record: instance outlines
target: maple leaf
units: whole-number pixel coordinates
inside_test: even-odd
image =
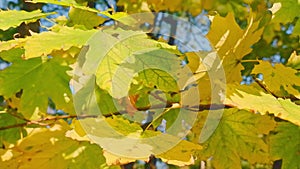
[[[300,87],[300,78],[296,75],[297,71],[296,70],[289,67],[287,67],[282,64],[275,64],[273,67],[270,62],[264,61],[260,61],[258,65],[256,65],[252,71],[252,73],[257,74],[263,74],[263,78],[262,83],[267,86],[265,87],[277,96],[282,97],[286,96],[286,92],[298,98],[300,98],[300,91],[293,87]]]
[[[50,98],[55,102],[58,109],[61,109],[69,113],[74,113],[73,110],[71,91],[70,92],[69,83],[70,77],[66,73],[66,71],[71,69],[67,66],[63,66],[62,63],[63,63],[62,59],[56,58],[49,59],[46,61],[44,61],[40,58],[35,58],[27,60],[23,60],[19,58],[13,62],[11,66],[1,71],[0,78],[0,83],[2,87],[0,89],[0,94],[9,97],[22,90],[21,104],[19,110],[26,118],[30,118],[34,111],[38,107],[40,111],[45,113],[48,105],[48,98]]]
[[[273,134],[270,137],[270,153],[273,159],[274,160],[278,160],[282,159],[282,169],[299,168],[300,166],[300,146],[299,148],[300,142],[300,127],[287,122],[280,122],[275,129]]]
[[[212,163],[215,168],[225,169],[226,168],[241,168],[241,159],[247,159],[251,164],[258,163],[269,163],[268,154],[268,146],[266,142],[261,138],[260,134],[268,134],[275,126],[274,121],[267,116],[256,115],[252,113],[245,110],[240,110],[233,108],[229,109],[225,109],[222,117],[218,126],[211,137],[207,141],[202,144],[204,150],[200,150],[199,158],[207,158],[212,156]],[[195,127],[192,131],[201,132],[201,127],[200,130]],[[200,114],[207,113],[207,111],[205,111]]]
[[[94,30],[90,30],[86,31],[83,30],[66,27],[60,27],[58,31],[43,32],[39,34],[35,34],[32,36],[25,38],[25,42],[24,46],[25,52],[24,58],[31,58],[35,57],[46,56],[55,50],[67,50],[74,46],[79,47],[83,46],[92,35],[98,31]]]
[[[279,10],[275,12],[274,17],[272,20],[272,22],[282,23],[289,22],[293,21],[295,17],[299,17],[300,4],[299,1],[295,0],[275,0],[275,4],[280,5]]]
[[[64,26],[57,26],[53,31],[38,33],[40,34],[34,34],[25,38],[16,39],[0,43],[0,51],[9,50],[15,48],[25,48],[24,58],[31,58],[50,55],[53,52],[57,53],[58,50],[66,51],[70,49],[75,46],[76,47],[82,47],[93,34],[97,32],[96,30],[88,30],[86,31],[78,29],[68,27]]]
[[[263,29],[257,30],[259,24],[259,20],[254,20],[255,17],[253,13],[249,18],[248,22],[248,26],[243,31],[235,21],[234,15],[232,13],[228,13],[228,15],[224,18],[220,16],[215,16],[212,23],[211,29],[208,34],[207,37],[214,46],[217,51],[218,55],[222,61],[222,64],[225,72],[226,78],[227,83],[235,82],[239,82],[242,80],[241,75],[241,71],[243,67],[240,62],[244,56],[248,54],[252,51],[251,46],[259,40],[262,34]]]
[[[240,109],[244,109],[259,113],[263,115],[267,113],[274,114],[275,116],[285,120],[287,120],[295,124],[300,125],[300,117],[299,110],[300,106],[295,104],[291,100],[287,99],[278,99],[270,94],[265,93],[260,87],[254,84],[250,86],[236,84],[227,85],[227,95],[225,100],[225,104],[236,107]]]
[[[4,143],[14,143],[18,140],[22,138],[22,136],[26,136],[27,134],[26,130],[22,127],[17,127],[19,128],[9,128],[5,130],[0,130],[0,144],[5,145]],[[1,113],[0,116],[0,128],[3,127],[20,124],[25,122],[25,121],[15,117],[9,113]],[[18,117],[21,117],[21,114],[18,113],[14,114]]]
[[[99,144],[103,147],[104,151],[108,152],[109,157],[115,156],[119,156],[120,161],[126,161],[136,159],[147,159],[150,155],[154,155],[158,157],[171,164],[182,165],[186,164],[187,165],[192,164],[194,161],[192,157],[196,150],[203,149],[200,145],[184,140],[180,138],[167,133],[162,133],[157,131],[147,130],[143,131],[139,124],[134,122],[130,122],[122,117],[113,116],[113,118],[89,118],[80,120],[81,127],[76,126],[81,132],[81,128],[85,129],[86,134],[88,134],[93,141]],[[116,152],[120,152],[117,155]],[[174,156],[178,156],[175,158]]]
[[[69,138],[65,137],[65,130],[60,130],[52,131],[48,129],[40,129],[39,131],[35,131],[35,133],[24,139],[17,145],[11,149],[12,156],[10,160],[5,161],[1,161],[0,166],[2,168],[16,168],[21,167],[25,169],[36,168],[42,168],[49,169],[56,168],[60,169],[71,168],[80,168],[84,167],[95,168],[102,168],[106,166],[105,159],[102,153],[102,149],[97,145],[84,141],[81,142],[73,140]]]
[[[93,29],[93,28],[98,26],[103,23],[106,19],[102,17],[97,15],[97,13],[88,11],[87,10],[77,9],[78,8],[71,7],[69,12],[69,16],[70,20],[68,22],[69,25],[83,25],[88,29]]]
[[[36,22],[38,19],[43,18],[44,18],[49,15],[50,15],[55,13],[42,13],[42,11],[41,10],[37,10],[29,12],[21,10],[22,11],[12,10],[8,10],[6,11],[0,10],[0,29],[2,30],[6,30],[12,27],[16,27],[20,25],[20,24],[24,22],[27,24],[32,22]]]

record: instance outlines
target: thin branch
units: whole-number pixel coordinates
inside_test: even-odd
[[[84,114],[86,115],[68,115],[56,116],[52,116],[44,118],[42,118],[38,120],[30,120],[22,118],[21,119],[26,121],[27,122],[17,124],[0,127],[0,131],[3,130],[14,128],[23,127],[31,125],[37,125],[43,127],[53,124],[48,122],[54,121],[54,122],[58,120],[65,119],[75,118],[79,119],[90,118],[96,118],[100,116],[98,115],[88,115]],[[205,110],[214,110],[219,109],[228,108],[228,106],[221,104],[215,104],[209,105],[195,105],[193,106],[183,105],[179,107],[174,107],[175,108],[182,108],[188,110],[197,112]],[[157,105],[153,105],[150,107],[139,108],[138,110],[143,111],[157,109],[165,109],[169,110],[172,109],[173,104],[169,104],[167,105],[163,104],[159,104]],[[110,117],[114,115],[121,115],[128,112],[124,111],[120,111],[118,112],[114,112],[110,114],[101,115],[105,117]],[[20,116],[15,116],[16,118],[20,118]]]
[[[47,123],[44,122],[55,121],[62,119],[76,118],[80,119],[85,118],[95,118],[99,116],[95,115],[64,115],[62,116],[53,116],[45,118],[44,118],[37,120],[30,121],[30,120],[26,122],[17,124],[11,125],[0,127],[0,130],[3,130],[13,128],[24,127],[29,125],[33,125],[46,126],[50,125],[51,124]]]
[[[276,98],[280,98],[276,95],[271,91],[263,84],[262,84],[260,80],[256,78],[254,78],[255,82],[268,93],[275,97]]]

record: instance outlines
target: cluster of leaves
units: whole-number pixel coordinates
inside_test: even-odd
[[[271,168],[275,161],[281,160],[282,169],[300,168],[300,73],[300,59],[299,50],[300,24],[299,15],[300,5],[298,0],[279,0],[269,1],[249,0],[181,1],[153,0],[129,1],[119,0],[118,4],[124,11],[113,9],[102,11],[89,7],[85,1],[67,0],[32,0],[31,3],[48,3],[69,7],[68,18],[63,16],[52,19],[54,26],[41,33],[31,32],[31,35],[23,38],[6,39],[0,42],[0,57],[10,65],[6,68],[0,71],[0,93],[1,97],[0,130],[0,168],[118,168],[122,165],[139,160],[150,160],[146,158],[124,157],[112,153],[111,148],[147,157],[153,155],[170,165],[180,166],[187,165],[200,165],[201,161],[214,168],[227,168],[258,167]],[[212,22],[210,30],[206,36],[215,50],[211,52],[195,52],[181,53],[177,48],[159,40],[153,39],[143,32],[126,30],[135,24],[134,18],[121,19],[131,13],[145,11],[168,11],[182,16],[187,14],[198,15],[203,9],[207,10]],[[8,10],[0,12],[0,29],[5,32],[24,24],[35,22],[52,14],[37,10],[30,12],[24,11]],[[101,112],[102,116],[93,110],[78,112],[84,105],[74,106],[74,102],[86,102],[90,96],[86,94],[91,87],[79,87],[79,91],[75,91],[69,87],[80,86],[87,80],[80,78],[80,71],[87,74],[91,70],[95,70],[95,77],[87,84],[94,86],[97,105]],[[169,142],[158,140],[156,144],[141,141],[136,143],[135,150],[116,145],[126,143],[111,133],[111,128],[123,135],[138,138],[148,138],[163,134]],[[190,74],[193,85],[178,87],[176,76],[179,72]],[[217,70],[221,67],[225,78],[220,82],[213,79],[210,72],[219,72],[212,67],[217,56],[220,60]],[[210,136],[203,136],[203,132],[211,129],[205,122],[211,118],[218,118],[219,123]],[[86,42],[100,31],[103,41],[97,41],[96,46],[85,47]],[[114,20],[116,24],[126,26],[116,29],[106,29],[105,24],[106,20]],[[287,59],[279,64],[267,60],[276,53]],[[175,131],[177,136],[155,130],[166,120],[166,130]],[[254,83],[242,86],[243,73],[254,78]],[[184,103],[194,103],[194,96],[189,96],[196,92],[200,93],[200,101],[188,108]],[[143,119],[145,112],[154,114],[151,120],[144,124],[136,119]],[[213,86],[219,83],[226,92],[221,92],[217,97],[211,94],[220,88]],[[114,43],[127,37],[131,37],[107,50],[107,42]],[[155,152],[175,142],[178,144],[164,152]],[[96,141],[87,136],[89,132],[99,136]],[[216,114],[223,108],[223,116],[211,117],[210,114]],[[294,28],[292,33],[286,33],[288,27]],[[193,124],[183,124],[193,118]],[[96,58],[105,52],[105,58]],[[271,46],[275,39],[279,45]],[[75,70],[78,63],[82,71]],[[156,65],[164,69],[153,69]],[[182,65],[183,60],[187,60],[186,65]],[[179,128],[173,130],[174,123]],[[178,122],[179,117],[186,120]],[[183,69],[190,69],[188,73]],[[99,65],[94,64],[101,60]],[[112,92],[113,86],[116,92]],[[92,48],[94,53],[89,52]]]

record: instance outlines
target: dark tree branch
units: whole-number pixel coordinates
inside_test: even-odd
[[[256,78],[254,78],[255,82],[268,93],[275,97],[276,98],[280,98],[272,92],[263,84],[262,84],[260,80]]]

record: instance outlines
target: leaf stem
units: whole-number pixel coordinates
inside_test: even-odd
[[[240,60],[241,63],[256,62],[259,62],[259,60]]]
[[[268,93],[275,97],[276,98],[280,98],[272,92],[263,84],[262,84],[260,80],[256,78],[254,78],[255,82]]]

